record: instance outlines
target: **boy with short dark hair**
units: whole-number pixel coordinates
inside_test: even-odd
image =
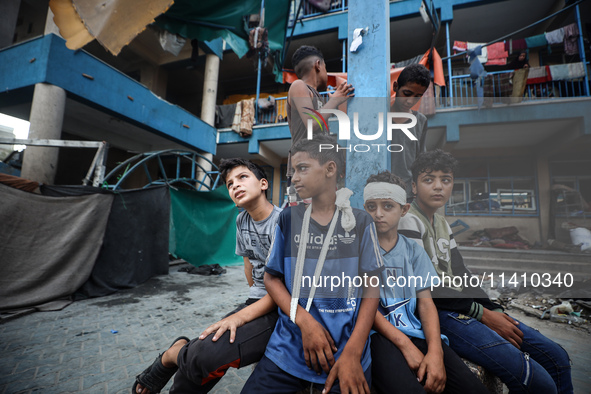
[[[380,303],[374,324],[375,333],[371,336],[373,386],[380,393],[401,393],[438,392],[468,394],[485,392],[486,388],[447,345],[441,341],[438,315],[429,290],[429,278],[437,275],[425,251],[415,242],[398,233],[398,223],[411,206],[406,202],[405,186],[401,178],[387,171],[368,177],[364,192],[364,208],[374,219],[385,270],[382,274],[382,287],[380,291]]]
[[[328,76],[322,52],[313,46],[303,45],[296,50],[292,57],[292,66],[298,78],[290,87],[287,99],[287,117],[292,140],[291,145],[292,147],[307,135],[307,126],[308,120],[312,120],[311,114],[313,110],[318,110],[322,108],[335,109],[350,97],[354,96],[354,89],[351,85],[344,82],[339,85],[334,93],[330,94],[328,103],[318,92],[327,90]],[[293,173],[291,162],[291,148],[288,154],[287,177],[291,177]],[[323,132],[328,135],[328,130],[322,130],[320,125],[313,121],[313,134]]]
[[[470,275],[459,252],[450,227],[443,216],[436,213],[450,199],[458,163],[449,153],[437,149],[420,155],[412,166],[413,180],[412,188],[416,196],[407,215],[399,222],[399,233],[413,239],[424,247],[440,277],[446,276],[452,278],[451,282],[444,282],[444,287],[436,287],[433,292],[434,302],[437,307],[442,333],[449,338],[452,349],[459,355],[480,365],[499,377],[512,392],[553,393],[573,393],[569,356],[564,349],[537,331],[505,314],[501,306],[492,302],[481,288],[459,287],[450,287],[449,283],[464,283],[452,280],[457,276]]]
[[[324,143],[336,145],[336,138],[319,134],[312,140],[303,139],[293,147],[292,165],[294,169],[293,184],[302,198],[310,198],[312,202],[308,207],[303,204],[286,208],[279,217],[265,271],[265,284],[269,293],[280,309],[280,316],[264,356],[243,388],[243,393],[293,393],[304,388],[316,385],[328,392],[349,392],[368,393],[371,380],[370,366],[371,360],[368,337],[376,312],[379,290],[375,286],[383,266],[376,241],[375,227],[368,213],[350,207],[349,198],[352,192],[345,188],[335,192],[338,176],[344,165],[343,153],[332,149],[319,151],[319,145]],[[367,287],[363,290],[355,279],[363,277]],[[332,280],[349,277],[334,287]]]
[[[414,64],[408,66],[403,69],[398,78],[393,84],[393,89],[395,96],[390,111],[401,113],[409,113],[415,116],[417,121],[415,126],[408,129],[418,140],[412,141],[402,133],[393,133],[392,144],[399,144],[403,146],[402,152],[393,152],[391,155],[391,166],[393,173],[401,177],[405,184],[409,202],[412,200],[412,190],[411,188],[412,176],[410,168],[415,159],[418,155],[426,150],[427,119],[425,115],[416,111],[412,110],[428,88],[430,83],[430,74],[428,69],[422,65],[418,64]],[[403,117],[392,119],[397,123],[407,123],[411,121],[407,118]]]
[[[214,387],[230,367],[238,368],[257,362],[262,356],[277,319],[277,307],[265,290],[263,279],[265,262],[271,243],[272,232],[281,211],[267,200],[266,193],[269,185],[263,169],[254,163],[240,158],[222,160],[219,168],[221,177],[228,189],[229,194],[233,202],[245,210],[237,216],[236,254],[243,256],[245,267],[245,275],[250,288],[249,297],[244,304],[240,306],[223,319],[211,325],[197,338],[190,340],[186,337],[180,337],[175,340],[169,349],[156,358],[153,364],[137,376],[132,392],[145,394],[159,392],[175,374],[170,393],[207,393]],[[210,341],[207,336],[214,334]]]

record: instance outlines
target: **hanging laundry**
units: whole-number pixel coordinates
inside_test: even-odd
[[[515,70],[513,80],[513,88],[511,100],[511,104],[520,103],[523,99],[526,86],[527,79],[529,71],[529,68],[524,68]]]
[[[240,134],[241,137],[247,137],[252,135],[252,130],[254,123],[254,104],[255,98],[243,100],[236,104],[236,109],[233,120],[232,125],[232,130]]]
[[[520,50],[527,49],[526,39],[513,39],[511,44],[512,46],[512,51],[516,51]]]
[[[242,114],[242,101],[236,103],[234,116],[232,122],[231,129],[235,132],[240,134],[240,125]]]
[[[510,97],[513,89],[512,80],[514,73],[509,71],[508,73],[494,74],[488,74],[484,79],[483,89],[484,97],[484,107],[492,107],[495,98]],[[505,100],[500,102],[506,102]]]
[[[545,33],[546,39],[549,45],[550,44],[562,44],[564,40],[564,30],[563,28],[559,28],[550,32]]]
[[[529,68],[528,78],[527,80],[527,84],[533,84],[544,83],[552,80],[550,75],[549,66],[543,66],[541,67],[533,67]]]
[[[481,64],[487,63],[488,59],[488,54],[487,47],[483,47],[484,43],[477,43],[467,42],[467,49],[469,52],[474,50],[478,47],[481,47],[481,51],[479,55],[478,54],[478,58]]]
[[[241,101],[242,107],[242,114],[240,124],[240,135],[243,137],[252,135],[252,131],[255,120],[255,108],[254,104],[255,100],[254,98],[250,99]]]
[[[584,66],[582,62],[574,63],[555,65],[549,66],[549,70],[551,75],[551,80],[555,81],[560,80],[569,80],[574,79],[581,78],[585,76],[585,71]]]
[[[237,104],[231,104],[227,105],[216,105],[215,116],[215,128],[226,128],[232,126]]]
[[[499,42],[490,45],[487,47],[488,59],[487,65],[506,65],[507,63],[508,52],[505,49],[505,42]]]
[[[482,53],[483,48],[478,44],[474,49],[469,52],[470,72],[470,76],[476,89],[477,97],[477,104],[479,109],[481,108],[484,102],[484,91],[483,87],[484,83],[484,78],[486,77],[487,73],[480,61],[480,57]],[[467,44],[470,46],[470,43]]]
[[[454,41],[453,47],[452,49],[458,52],[463,52],[467,51],[467,42],[461,41]]]
[[[531,48],[545,46],[548,44],[545,34],[542,34],[538,35],[525,38],[527,48]]]
[[[409,59],[397,62],[395,62],[395,68],[403,68],[409,65],[416,64],[418,64],[424,55],[422,54],[421,54]]]
[[[564,50],[567,55],[573,55],[579,53],[578,42],[579,31],[576,23],[573,23],[564,27]]]

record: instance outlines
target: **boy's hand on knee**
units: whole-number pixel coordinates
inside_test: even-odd
[[[341,393],[346,394],[370,394],[370,389],[365,377],[359,358],[349,355],[344,351],[339,359],[332,368],[326,380],[324,388],[322,392],[324,394],[328,393],[331,389],[336,379],[338,379]]]
[[[245,321],[240,317],[238,312],[211,325],[205,330],[200,334],[199,339],[203,340],[212,333],[215,332],[215,334],[212,339],[215,343],[226,331],[230,330],[230,343],[234,343],[237,328],[245,324]]]
[[[428,393],[441,393],[445,389],[446,377],[446,373],[443,358],[443,353],[436,353],[428,352],[423,359],[417,373],[417,378],[421,383],[425,379],[424,390]]]
[[[331,336],[327,330],[310,315],[303,323],[299,324],[300,329],[302,333],[302,339],[304,355],[307,366],[320,374],[322,370],[328,374],[331,368],[335,363],[333,354],[337,349]]]
[[[422,362],[425,356],[410,340],[409,345],[404,347],[400,349],[410,369],[415,373],[417,373]]]
[[[518,327],[519,323],[509,316],[503,313],[489,310],[485,308],[481,319],[481,322],[519,349],[521,345],[523,337],[523,332]]]

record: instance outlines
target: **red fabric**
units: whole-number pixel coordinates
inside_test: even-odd
[[[506,65],[507,61],[508,53],[505,49],[505,42],[499,42],[490,45],[487,47],[488,59],[487,65]]]
[[[459,41],[454,41],[453,48],[455,51],[462,52],[467,51],[467,42]]]
[[[532,68],[530,68],[528,75],[527,84],[535,84],[548,82],[552,80],[549,66],[543,66],[545,69],[545,75],[537,77],[530,78],[528,77],[532,75]]]
[[[512,48],[514,52],[518,50],[523,50],[527,49],[527,45],[525,39],[513,39],[512,44]]]
[[[230,367],[237,368],[240,366],[240,358],[228,364],[221,366],[217,369],[209,374],[206,378],[203,378],[201,384],[203,385],[213,379],[223,377],[226,372]]]
[[[434,83],[440,86],[445,86],[446,84],[443,69],[443,64],[441,58],[436,49],[434,49],[433,61],[434,67]],[[347,80],[347,73],[336,73],[328,72],[328,85],[332,86],[336,86],[340,83]],[[292,83],[298,79],[294,72],[290,70],[283,70],[283,83]],[[393,82],[397,80],[398,76],[403,68],[398,68],[394,69],[391,69],[390,74],[391,76],[390,87],[392,87]],[[428,60],[429,51],[427,51],[419,62],[421,64],[428,68],[427,64]]]

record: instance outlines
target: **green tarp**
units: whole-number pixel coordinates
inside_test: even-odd
[[[236,218],[238,214],[238,210],[230,198],[226,187],[222,186],[210,192],[199,192],[187,190],[178,190],[170,189],[171,208],[170,223],[170,253],[185,260],[195,266],[207,264],[214,264],[227,265],[241,263],[243,259],[235,254],[236,231]]]
[[[219,37],[223,38],[226,42],[240,58],[248,52],[248,20],[247,16],[260,13],[261,0],[228,0],[224,1],[212,0],[175,0],[174,4],[162,15],[156,19],[156,23],[159,27],[184,37],[201,41],[211,41]],[[268,28],[269,49],[275,62],[274,71],[277,81],[282,82],[281,62],[290,4],[290,0],[265,0],[265,14],[264,27]]]

